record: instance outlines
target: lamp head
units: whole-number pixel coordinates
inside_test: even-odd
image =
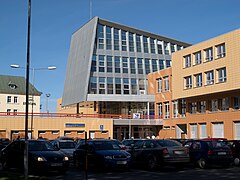
[[[20,66],[16,64],[13,64],[9,66],[12,68],[20,68]]]
[[[55,70],[57,68],[54,66],[50,66],[49,65],[48,70]]]

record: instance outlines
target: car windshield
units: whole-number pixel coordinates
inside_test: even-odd
[[[75,148],[75,143],[73,142],[59,142],[59,148],[62,149],[71,149]]]
[[[95,141],[97,142],[93,142],[94,146],[96,150],[119,150],[121,149],[119,145],[115,142],[111,141]]]
[[[221,140],[217,141],[210,141],[206,142],[208,143],[210,147],[215,148],[219,148],[226,147],[227,146],[225,141],[219,141]]]
[[[56,150],[50,142],[46,141],[29,141],[29,148],[28,146],[29,151],[52,151]]]
[[[164,147],[180,146],[182,145],[179,143],[179,142],[167,140],[157,140],[158,144]]]

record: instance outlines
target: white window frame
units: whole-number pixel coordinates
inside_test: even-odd
[[[185,89],[188,89],[192,88],[192,76],[188,76],[184,78],[185,82]]]
[[[195,77],[196,87],[201,87],[202,85],[202,81],[203,77],[202,79],[202,73],[198,74],[196,74]]]
[[[208,48],[204,50],[205,56],[205,62],[212,61],[213,59],[213,48],[211,47],[209,48]]]
[[[158,78],[160,79],[157,79],[157,92],[160,93],[162,92],[162,78]]]
[[[185,56],[184,57],[184,66],[185,68],[190,67],[191,67],[191,55],[190,54]]]
[[[209,85],[214,84],[214,71],[212,70],[213,71],[209,71],[205,73],[206,75],[206,85]]]
[[[178,101],[176,100],[172,102],[173,112],[173,118],[177,118],[178,116]]]
[[[219,83],[226,82],[227,78],[226,69],[226,67],[222,68],[217,70],[218,74],[218,81]]]
[[[165,102],[164,105],[165,112],[164,119],[169,119],[170,117],[170,106],[169,102]]]
[[[222,58],[226,56],[226,54],[225,49],[226,51],[225,47],[225,43],[223,43],[216,46],[216,58],[219,59],[217,58]]]
[[[202,62],[201,51],[197,51],[199,52],[194,53],[195,61],[195,65],[203,63]]]
[[[170,90],[169,83],[169,77],[167,76],[165,77],[164,78],[164,91],[166,92]]]

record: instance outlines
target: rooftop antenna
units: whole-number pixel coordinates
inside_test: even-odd
[[[92,19],[92,0],[90,0],[90,19]]]

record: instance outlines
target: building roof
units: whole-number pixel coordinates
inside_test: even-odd
[[[0,76],[0,94],[12,94],[25,95],[26,93],[26,81],[24,77],[17,76],[1,75]],[[39,91],[30,83],[29,84],[29,94],[32,95],[40,96],[43,93]]]

